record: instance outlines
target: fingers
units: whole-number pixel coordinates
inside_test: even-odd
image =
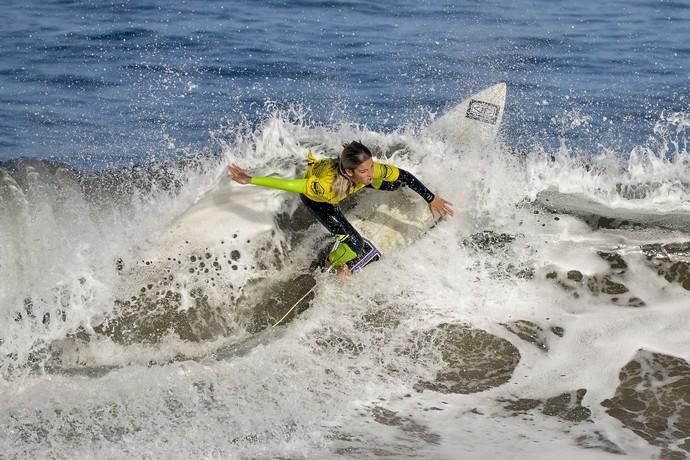
[[[433,217],[436,218],[445,219],[447,216],[447,212],[443,209],[437,206],[433,206],[435,207],[431,207],[431,212]]]
[[[437,205],[437,209],[441,214],[446,215],[450,215],[450,216],[454,215],[454,212],[452,208],[450,203],[445,200],[441,199],[441,204]]]
[[[445,219],[446,217],[454,215],[454,211],[452,208],[452,203],[449,202],[440,197],[435,197],[435,199],[431,202],[429,206],[433,216],[435,217],[438,215],[441,219]]]
[[[452,216],[454,215],[454,211],[451,206],[451,203],[447,202],[448,201],[443,200],[443,211],[444,213],[449,215]]]
[[[239,175],[238,172],[238,168],[235,164],[228,166],[228,173],[232,180],[238,181],[237,180]]]
[[[244,172],[245,171],[234,163],[228,166],[228,174],[230,175],[231,179],[239,183],[244,184],[248,183],[250,179],[248,175]]]

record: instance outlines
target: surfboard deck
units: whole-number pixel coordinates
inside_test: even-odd
[[[384,255],[412,244],[433,225],[434,221],[426,203],[413,192],[404,190],[395,192],[381,192],[368,193],[366,197],[366,203],[354,209],[349,217],[352,224],[360,233],[371,241]],[[393,201],[389,198],[391,193],[398,194]]]

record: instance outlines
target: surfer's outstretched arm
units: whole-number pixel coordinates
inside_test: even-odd
[[[397,179],[393,181],[383,181],[378,184],[372,184],[373,187],[382,190],[391,191],[399,189],[403,185],[407,186],[421,196],[429,205],[429,209],[434,217],[438,216],[444,218],[447,216],[451,216],[455,213],[452,208],[452,204],[429,190],[420,180],[406,170],[398,168],[399,172]]]
[[[229,174],[232,180],[241,184],[249,184],[262,186],[287,191],[297,193],[304,193],[306,186],[306,179],[289,179],[273,177],[268,177],[250,176],[241,168],[235,164],[233,164],[228,167]]]

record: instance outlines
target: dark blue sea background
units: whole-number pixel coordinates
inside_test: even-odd
[[[313,123],[352,123],[383,131],[424,121],[475,90],[499,81],[508,82],[509,96],[504,134],[511,145],[556,145],[563,136],[586,147],[602,143],[623,153],[647,137],[663,113],[687,111],[690,86],[690,9],[684,1],[615,0],[610,2],[488,1],[441,2],[293,1],[232,2],[221,1],[4,1],[0,7],[1,29],[0,70],[0,160],[28,157],[60,160],[81,169],[100,169],[219,150],[213,136],[229,124],[262,120],[269,101],[281,107],[301,106]],[[592,118],[585,128],[571,129],[567,121],[573,113]]]

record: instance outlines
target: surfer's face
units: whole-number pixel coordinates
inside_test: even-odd
[[[361,184],[368,185],[372,182],[373,176],[373,158],[369,158],[362,163],[354,169],[350,170],[347,170],[348,174],[353,182]]]

